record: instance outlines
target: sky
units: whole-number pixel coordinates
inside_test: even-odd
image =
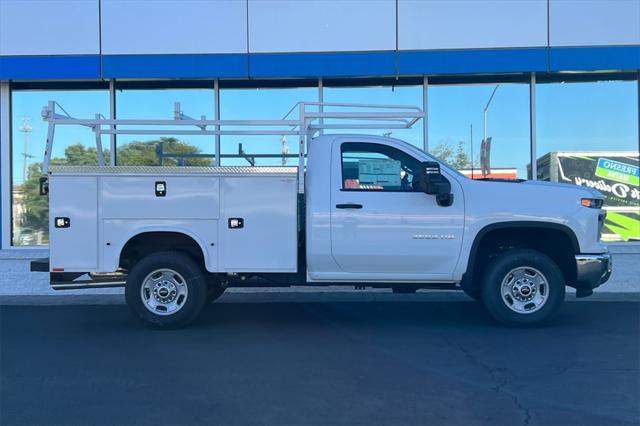
[[[638,151],[638,102],[637,83],[632,81],[590,83],[557,83],[537,85],[537,144],[539,157],[550,151]],[[473,156],[477,161],[483,133],[483,110],[496,84],[478,85],[431,85],[428,95],[429,135],[430,148],[444,142],[456,147],[461,140],[469,154],[473,137]],[[20,131],[26,117],[30,117],[31,132],[28,147],[29,163],[42,161],[47,125],[40,117],[40,111],[48,100],[56,100],[75,118],[93,118],[97,112],[109,116],[109,97],[107,91],[14,91],[12,95],[13,173],[14,184],[22,181],[25,133]],[[512,83],[499,85],[487,112],[487,135],[492,137],[491,167],[513,167],[519,170],[519,177],[526,177],[526,166],[529,162],[529,85]],[[193,117],[214,118],[214,93],[212,89],[169,89],[165,90],[134,90],[116,91],[117,118],[173,118],[173,102],[180,101],[183,112]],[[223,89],[220,94],[222,119],[279,119],[297,102],[303,100],[318,101],[318,88],[292,89]],[[391,87],[338,88],[324,87],[324,102],[337,102],[404,104],[422,106],[422,86],[401,86],[392,91]],[[247,153],[280,153],[280,136],[222,136],[222,153],[237,153],[239,141]],[[90,129],[74,126],[56,127],[53,156],[63,156],[65,147],[79,142],[95,147],[95,139]],[[421,124],[410,130],[394,130],[390,135],[421,147],[423,143]],[[180,138],[199,147],[204,153],[214,152],[214,136],[185,136]],[[153,137],[118,136],[118,145],[134,140],[147,140]],[[297,152],[297,143],[289,138],[290,153]],[[280,164],[279,158],[261,164]],[[103,137],[103,146],[108,147],[109,137]],[[237,165],[245,160],[236,160]]]

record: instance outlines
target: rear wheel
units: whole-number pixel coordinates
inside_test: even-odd
[[[209,274],[206,278],[207,284],[207,296],[206,303],[211,303],[218,299],[225,292],[226,288],[223,284],[219,277],[213,274]]]
[[[184,253],[173,251],[167,251],[150,254],[137,263],[129,273],[125,290],[125,296],[128,305],[136,317],[148,324],[163,328],[177,328],[185,326],[194,320],[203,308],[207,295],[207,288],[202,269],[197,263]]]
[[[546,321],[556,313],[564,300],[565,294],[565,286],[562,274],[556,263],[543,253],[528,249],[513,249],[500,254],[492,259],[485,272],[482,290],[482,300],[490,313],[498,320],[508,325],[528,325]]]

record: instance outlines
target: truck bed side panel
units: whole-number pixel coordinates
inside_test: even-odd
[[[219,177],[195,176],[183,177],[162,175],[154,176],[142,176],[109,176],[101,177],[101,198],[102,218],[110,219],[217,219],[219,215]],[[155,190],[156,183],[164,183],[166,190],[166,194],[162,196],[157,196]]]
[[[230,177],[222,180],[221,187],[221,202],[222,208],[220,221],[221,257],[222,270],[228,272],[297,272],[297,182],[295,178],[271,177]],[[234,226],[229,222],[233,220],[242,220],[241,226]]]
[[[97,241],[98,236],[97,197],[97,176],[54,176],[50,181],[50,213],[49,217],[50,239],[50,268],[63,268],[65,272],[76,272],[95,271],[98,265]],[[68,219],[68,227],[56,227],[56,218],[63,220]]]

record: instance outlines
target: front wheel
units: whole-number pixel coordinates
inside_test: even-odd
[[[163,328],[177,328],[182,327],[193,321],[203,308],[207,297],[207,286],[202,269],[197,263],[184,253],[173,251],[166,251],[151,254],[145,257],[134,266],[128,275],[125,291],[126,302],[136,317],[148,324]]]
[[[497,320],[508,325],[530,325],[546,321],[556,313],[564,300],[565,294],[565,285],[562,273],[554,261],[544,254],[535,250],[525,249],[512,249],[494,257],[485,271],[482,289],[482,299],[487,309]]]

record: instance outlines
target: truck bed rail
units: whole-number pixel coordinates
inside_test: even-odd
[[[94,132],[99,166],[106,167],[101,139],[101,135],[214,135],[218,138],[222,135],[296,135],[299,139],[298,162],[298,193],[304,193],[304,170],[307,141],[325,129],[405,129],[410,128],[426,115],[419,107],[408,105],[393,105],[311,102],[297,102],[281,120],[231,120],[209,119],[202,115],[200,119],[195,119],[183,113],[179,102],[174,103],[174,119],[114,119],[95,114],[94,118],[75,118],[55,101],[49,101],[42,111],[43,120],[49,123],[43,163],[43,173],[47,174],[49,170],[56,126],[69,125],[89,127]],[[216,165],[220,165],[220,154],[219,138],[216,143],[214,156]],[[112,154],[116,150],[115,143],[112,138],[111,149]],[[298,118],[290,118],[297,109]]]

